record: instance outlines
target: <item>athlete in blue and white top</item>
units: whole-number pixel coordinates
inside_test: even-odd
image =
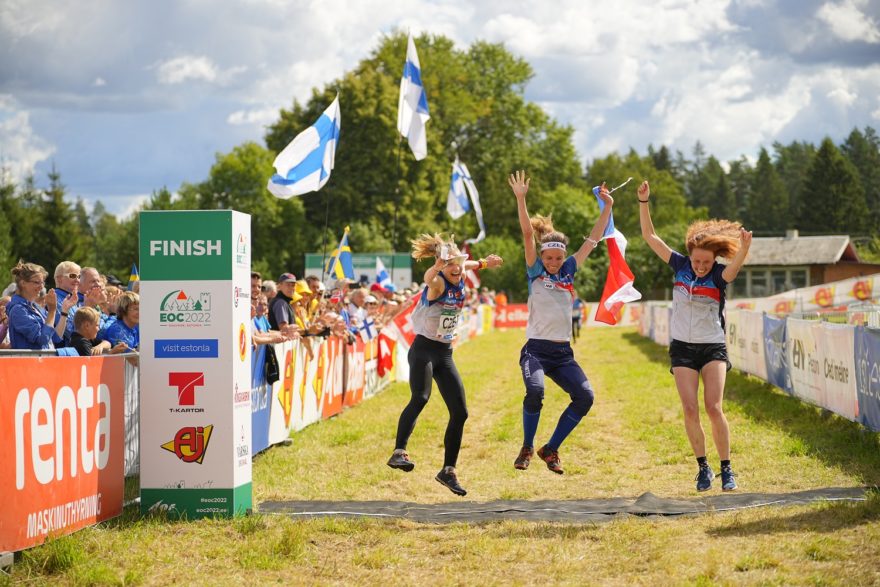
[[[683,408],[686,432],[699,466],[696,482],[697,492],[710,489],[714,474],[707,462],[704,433],[699,418],[698,394],[699,378],[703,379],[705,408],[711,422],[713,437],[721,461],[722,491],[736,490],[737,486],[730,464],[730,447],[729,428],[722,406],[726,374],[730,367],[725,342],[723,314],[726,286],[735,279],[745,261],[752,239],[752,233],[742,228],[740,224],[724,220],[697,221],[689,226],[685,241],[688,257],[674,251],[655,233],[649,210],[650,186],[645,180],[638,189],[641,231],[650,248],[673,269],[674,278],[670,349],[671,367]],[[727,266],[717,263],[716,257],[729,259]]]
[[[425,285],[412,315],[413,327],[416,337],[408,353],[410,372],[411,399],[399,418],[395,449],[387,465],[408,472],[416,466],[405,451],[417,419],[430,397],[433,379],[436,383],[450,415],[444,439],[444,466],[435,479],[455,494],[465,496],[466,490],[459,484],[455,469],[462,439],[464,423],[468,416],[463,384],[453,361],[451,343],[454,338],[466,296],[463,274],[467,269],[499,267],[504,261],[497,255],[491,255],[479,261],[467,260],[467,255],[461,254],[454,242],[445,242],[440,236],[424,234],[412,241],[414,258],[419,259],[434,257],[436,262],[424,274]]]
[[[585,374],[574,358],[570,342],[572,330],[571,312],[574,293],[574,277],[579,267],[601,239],[611,215],[613,200],[604,184],[600,188],[599,196],[605,205],[590,234],[572,256],[566,256],[567,236],[553,229],[551,219],[539,216],[530,219],[526,206],[526,197],[530,181],[523,170],[509,176],[509,183],[516,197],[520,224],[523,236],[529,288],[528,308],[529,314],[526,331],[527,341],[521,352],[520,361],[526,392],[523,404],[524,445],[514,463],[515,469],[526,470],[534,453],[534,441],[543,403],[545,375],[549,377],[571,396],[572,401],[562,414],[551,439],[536,452],[553,473],[563,474],[558,452],[560,445],[588,412],[593,404],[594,392]]]

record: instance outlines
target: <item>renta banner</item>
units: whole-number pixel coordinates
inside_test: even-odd
[[[252,409],[255,395],[251,374],[250,278],[251,240],[249,215],[227,211],[149,211],[140,213],[140,321],[141,327],[140,378],[141,400],[141,512],[163,511],[170,515],[192,518],[241,514],[252,508],[251,462],[252,456]]]
[[[124,470],[124,358],[117,356],[78,358],[4,358],[0,378],[0,464],[0,494],[3,504],[0,508],[0,551],[17,551],[43,543],[49,536],[56,537],[119,515],[123,506]]]

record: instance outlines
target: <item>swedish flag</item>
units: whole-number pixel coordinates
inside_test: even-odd
[[[355,280],[352,253],[348,241],[348,235],[350,228],[346,226],[338,247],[332,252],[331,257],[328,261],[326,266],[326,270],[329,274],[337,279],[347,278]]]
[[[127,288],[128,291],[132,291],[134,287],[135,282],[139,282],[139,275],[138,270],[136,264],[133,263],[131,271]]]

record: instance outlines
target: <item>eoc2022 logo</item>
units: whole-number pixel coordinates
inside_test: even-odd
[[[206,453],[213,428],[213,425],[205,426],[193,426],[181,428],[176,434],[174,439],[161,445],[161,448],[173,453],[182,461],[188,463],[194,462],[202,464]]]
[[[187,295],[184,290],[178,289],[170,292],[163,298],[160,304],[159,320],[161,325],[170,326],[184,326],[197,327],[210,325],[212,317],[211,294],[207,292],[200,292],[197,297]]]

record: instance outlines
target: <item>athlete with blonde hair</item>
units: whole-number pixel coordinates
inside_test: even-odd
[[[466,298],[463,272],[467,269],[500,267],[504,260],[493,254],[479,261],[467,260],[467,255],[461,253],[454,242],[445,240],[441,235],[423,234],[412,241],[412,256],[419,260],[433,257],[436,261],[424,274],[425,285],[412,316],[413,327],[416,337],[409,351],[411,399],[399,418],[395,449],[387,465],[408,472],[415,467],[406,450],[417,419],[429,399],[433,380],[437,382],[439,391],[449,411],[449,419],[444,439],[444,465],[435,479],[457,495],[466,495],[466,491],[459,483],[455,469],[462,439],[463,427],[468,415],[463,384],[453,360],[451,343],[456,334],[459,318]]]
[[[686,432],[699,467],[696,482],[697,492],[711,489],[714,473],[707,462],[704,432],[699,417],[698,392],[700,377],[703,382],[705,407],[711,423],[713,437],[720,459],[723,492],[735,490],[737,485],[730,463],[730,432],[722,406],[726,374],[730,367],[725,340],[723,312],[727,285],[735,279],[744,263],[752,241],[752,234],[738,223],[727,220],[696,221],[688,227],[685,239],[687,257],[671,249],[655,232],[649,210],[650,186],[645,180],[637,190],[642,235],[648,245],[674,271],[674,281],[670,329],[671,341],[669,350],[671,369],[683,408]],[[725,266],[715,259],[723,258],[729,261]]]

